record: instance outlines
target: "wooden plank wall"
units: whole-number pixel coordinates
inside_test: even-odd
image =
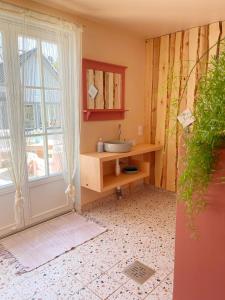
[[[225,41],[218,46],[214,47],[208,51],[215,43],[225,37],[225,21],[223,22],[218,22],[208,25],[193,28],[184,31],[173,33],[146,41],[146,69],[145,92],[145,110],[146,114],[145,121],[145,136],[146,142],[165,145],[163,151],[156,153],[155,157],[150,158],[152,163],[150,181],[158,187],[164,188],[171,191],[177,191],[177,167],[179,159],[178,154],[178,149],[180,145],[180,138],[182,134],[182,130],[176,121],[178,114],[187,108],[194,110],[197,91],[197,83],[201,76],[205,74],[210,66],[210,59],[221,51],[225,49]],[[204,56],[195,68],[194,66],[201,56]],[[191,76],[188,75],[192,71]],[[188,83],[186,84],[188,78]]]
[[[104,77],[103,71],[95,70],[94,73],[94,82],[95,86],[98,90],[97,97],[96,95],[95,102],[95,108],[98,109],[104,109],[104,90],[103,75]],[[92,101],[94,102],[93,99]]]
[[[87,72],[87,85],[88,87],[92,85],[93,83],[94,85],[94,70],[89,69]],[[95,105],[93,99],[88,95],[90,94],[87,94],[88,100],[88,108],[90,109],[94,109],[95,107]]]
[[[87,89],[87,97],[88,101],[87,105],[88,109],[121,109],[122,103],[122,81],[121,74],[117,73],[108,72],[104,72],[99,70],[87,69],[87,87],[93,85],[97,88],[98,92],[95,99],[91,98]]]

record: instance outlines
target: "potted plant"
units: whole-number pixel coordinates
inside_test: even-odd
[[[195,217],[207,207],[207,201],[203,198],[213,174],[216,162],[218,158],[218,149],[224,146],[225,136],[225,51],[224,51],[212,59],[209,66],[207,74],[200,79],[196,99],[196,103],[194,111],[194,115],[195,121],[191,132],[185,134],[185,150],[183,170],[179,179],[179,197],[180,201],[184,202],[189,222],[188,223],[194,233],[196,229],[195,224]]]

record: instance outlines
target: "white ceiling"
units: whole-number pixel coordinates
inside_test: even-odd
[[[86,18],[100,22],[104,24],[109,24],[131,31],[141,37],[149,37],[158,36],[175,31],[206,24],[221,20],[225,20],[225,0],[34,0],[37,2],[58,8],[62,10],[82,16]]]

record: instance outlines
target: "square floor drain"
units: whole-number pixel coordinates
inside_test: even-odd
[[[155,271],[147,266],[138,261],[136,261],[130,265],[125,269],[124,269],[123,273],[133,280],[140,284],[142,284],[146,281],[153,275],[154,275]]]

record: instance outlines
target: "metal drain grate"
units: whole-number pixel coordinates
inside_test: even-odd
[[[135,262],[128,266],[123,272],[123,273],[133,280],[140,284],[142,284],[146,281],[153,275],[154,275],[155,271],[147,266],[138,261],[135,261]]]

